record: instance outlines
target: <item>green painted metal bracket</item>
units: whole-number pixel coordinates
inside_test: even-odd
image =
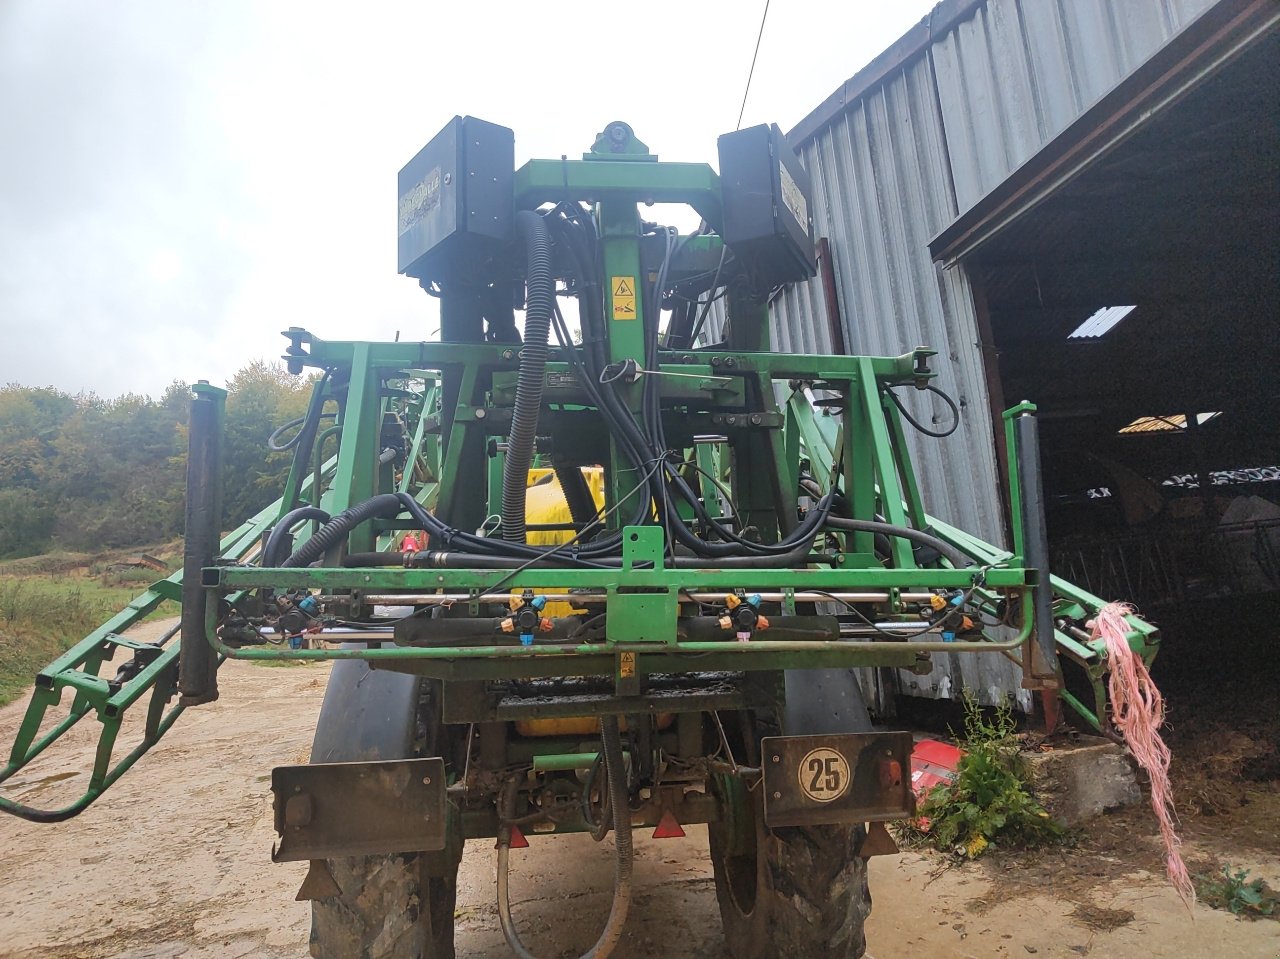
[[[515,172],[514,191],[517,208],[532,209],[544,203],[565,200],[593,203],[617,202],[634,204],[638,202],[684,204],[691,207],[717,231],[722,223],[719,177],[708,164],[692,163],[601,162],[597,160],[531,160]]]

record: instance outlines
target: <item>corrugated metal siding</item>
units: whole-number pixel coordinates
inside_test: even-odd
[[[812,175],[815,234],[829,237],[847,344],[852,353],[893,356],[923,345],[937,349],[938,385],[954,397],[962,409],[961,428],[941,441],[907,430],[912,457],[930,512],[991,542],[1002,540],[994,446],[971,293],[964,273],[934,267],[927,248],[928,241],[953,220],[957,212],[950,186],[945,145],[930,63],[921,57],[888,80],[801,148],[801,160]],[[903,691],[925,696],[954,695],[967,686],[989,701],[1018,687],[1019,675],[1014,665],[999,656],[936,656],[934,672],[924,677],[901,673],[896,682]],[[774,347],[780,351],[829,352],[821,282],[818,278],[791,288],[774,304]],[[904,402],[920,422],[944,427],[951,414],[933,395],[903,391]],[[870,705],[880,710],[890,707],[884,686],[867,670],[863,677]]]
[[[1190,22],[1214,4],[1213,0],[990,0],[930,46],[959,212],[969,208]]]
[[[846,99],[840,114],[794,145],[812,178],[815,235],[829,237],[849,350],[856,353],[897,354],[922,344],[937,349],[938,384],[962,404],[962,428],[944,441],[912,435],[911,450],[930,513],[993,542],[1002,542],[994,445],[973,298],[964,268],[943,271],[930,260],[928,242],[1212,4],[1214,0],[987,0],[968,11],[951,0],[934,10],[941,24],[933,38],[863,91]],[[1029,708],[1030,694],[1019,689],[1020,669],[1001,656],[937,656],[935,670],[924,678],[898,673],[898,688],[915,695],[954,696],[967,687],[989,702],[1008,692]],[[789,289],[774,305],[774,348],[788,352],[829,352],[821,282],[816,279]],[[946,422],[946,410],[928,395],[906,399],[918,420]],[[881,686],[867,670],[863,683],[874,706],[886,706]],[[888,52],[901,57],[901,42]]]
[[[830,237],[847,344],[852,353],[895,356],[922,344],[938,349],[939,384],[962,405],[962,428],[944,441],[911,434],[912,453],[927,501],[935,514],[984,538],[1000,539],[1000,516],[989,491],[996,489],[993,444],[971,297],[963,274],[943,272],[930,261],[927,241],[955,217],[929,63],[921,60],[861,101],[802,150],[800,159],[813,174],[815,232]],[[774,307],[776,347],[789,350],[809,343],[826,350],[825,324],[811,321],[822,302],[821,282],[816,278],[787,292]],[[950,415],[943,404],[930,395],[905,392],[904,401],[921,422],[945,424]],[[810,338],[806,330],[817,327],[819,334]]]

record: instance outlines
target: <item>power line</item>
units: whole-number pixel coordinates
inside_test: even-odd
[[[768,11],[770,0],[765,0],[762,16],[748,76],[745,87],[737,123],[735,130],[740,129],[741,124],[759,51]]]

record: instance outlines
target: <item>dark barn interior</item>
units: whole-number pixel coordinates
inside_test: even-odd
[[[1208,34],[1208,28],[1182,37],[1102,100],[934,242],[937,259],[962,263],[973,281],[984,322],[993,412],[1025,399],[1039,406],[1048,518],[1055,572],[1102,595],[1128,597],[1148,609],[1280,589],[1280,407],[1275,386],[1280,350],[1276,308],[1280,271],[1280,32]]]

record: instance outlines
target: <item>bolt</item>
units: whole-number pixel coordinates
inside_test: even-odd
[[[515,357],[514,350],[508,349],[503,351],[501,355],[502,359],[507,360],[511,360]]]
[[[475,419],[480,420],[484,419],[487,415],[487,411],[483,408],[479,408],[474,411]]]
[[[752,425],[760,425],[763,420],[762,415],[757,413],[758,414],[751,414],[750,421]]]
[[[726,424],[731,425],[735,425],[737,421],[736,415],[731,414],[725,417]]]
[[[736,366],[736,359],[733,357],[725,357],[724,362],[725,366],[731,368]]]
[[[772,755],[772,762],[776,764],[776,763],[780,763],[781,759],[780,755]]]
[[[712,356],[710,362],[713,367],[717,367],[721,365],[721,358],[717,356]]]
[[[781,800],[782,796],[781,792],[774,792],[772,797],[776,800]]]
[[[429,777],[424,777],[423,782],[424,785],[430,785],[432,781],[430,777],[428,776]]]

